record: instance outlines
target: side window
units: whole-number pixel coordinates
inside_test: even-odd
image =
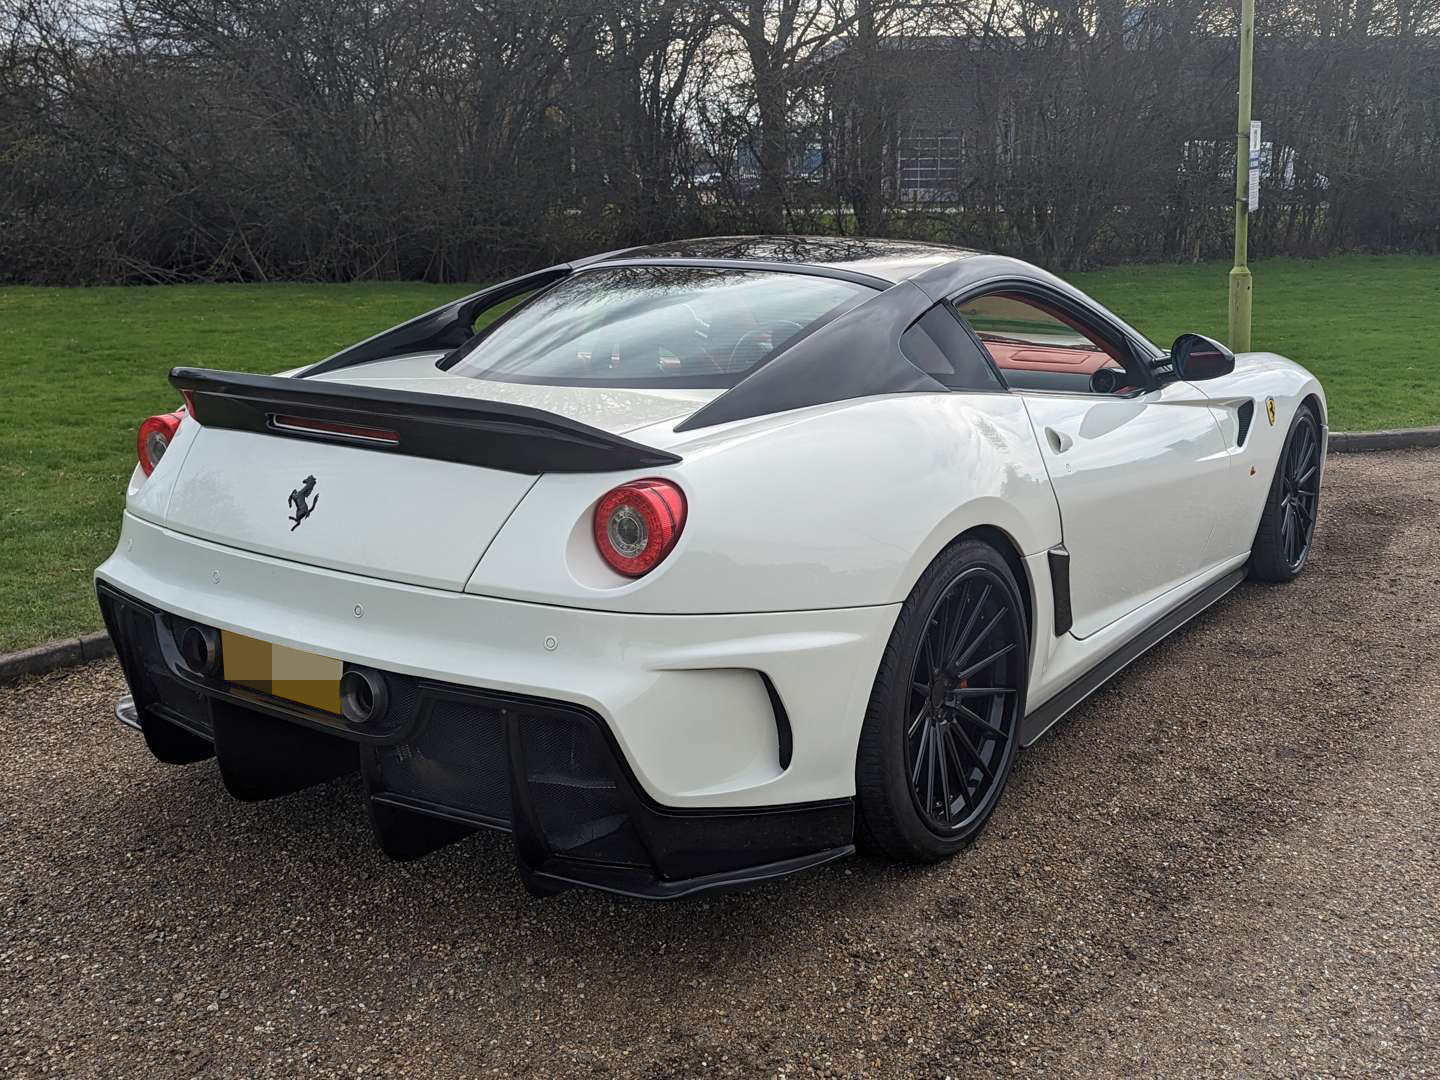
[[[1000,391],[1003,387],[987,359],[972,337],[949,309],[944,304],[937,304],[905,331],[900,340],[901,351],[911,363],[949,388],[959,390]]]
[[[479,310],[474,315],[471,330],[472,334],[479,334],[512,310],[530,299],[538,290],[532,289],[507,298]]]
[[[1068,314],[1027,296],[1000,292],[958,303],[957,310],[982,342],[1012,388],[1108,394],[1128,393],[1132,388],[1118,348]]]

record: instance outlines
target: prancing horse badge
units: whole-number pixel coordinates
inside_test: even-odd
[[[318,504],[318,493],[311,499],[317,480],[312,474],[305,478],[301,487],[292,491],[289,496],[288,503],[296,512],[288,519],[292,521],[291,531],[295,530],[313,511]]]
[[[1270,426],[1274,426],[1276,422],[1276,406],[1273,397],[1267,397],[1266,402],[1266,413]]]

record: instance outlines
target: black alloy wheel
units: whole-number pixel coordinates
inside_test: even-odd
[[[1302,566],[1311,544],[1318,510],[1320,471],[1320,436],[1313,415],[1306,411],[1298,416],[1286,453],[1280,476],[1281,486],[1281,524],[1280,533],[1287,566],[1296,571]]]
[[[1249,574],[1259,581],[1286,582],[1297,576],[1307,562],[1313,543],[1319,504],[1322,467],[1323,433],[1316,411],[1307,402],[1297,412],[1280,453],[1252,550]]]
[[[1023,624],[1003,581],[987,567],[970,567],[954,579],[934,604],[911,669],[910,719],[906,734],[910,789],[917,810],[928,827],[943,835],[964,832],[986,814],[999,791],[999,780],[1014,744],[1021,675],[1007,659],[1024,655]]]
[[[902,606],[880,665],[856,752],[857,841],[872,851],[906,862],[932,862],[959,852],[977,835],[997,806],[1014,762],[1025,701],[1029,651],[1027,613],[1011,564],[994,547],[977,539],[963,539],[944,550],[921,577]]]

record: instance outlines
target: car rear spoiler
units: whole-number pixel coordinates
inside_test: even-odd
[[[190,415],[203,426],[246,431],[282,437],[332,442],[364,449],[470,464],[524,474],[609,472],[670,465],[682,460],[675,454],[649,447],[552,413],[519,405],[450,396],[177,366],[171,371],[170,381],[183,395]]]

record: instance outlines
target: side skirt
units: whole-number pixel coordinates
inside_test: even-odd
[[[1022,722],[1020,740],[1023,747],[1031,746],[1065,715],[1080,704],[1113,676],[1152,647],[1233,591],[1246,578],[1247,566],[1241,566],[1213,583],[1141,631],[1027,716]]]

